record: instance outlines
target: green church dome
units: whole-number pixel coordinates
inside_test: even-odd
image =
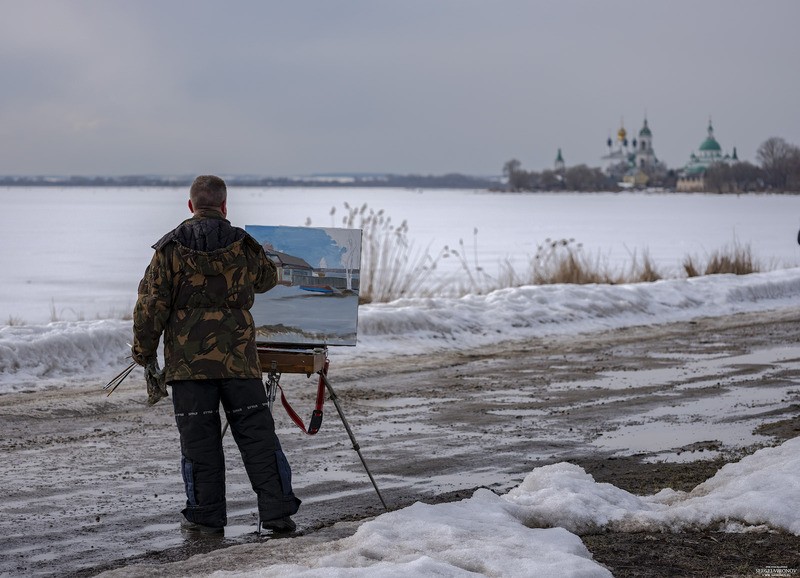
[[[713,130],[713,126],[709,118],[709,123],[707,131],[708,136],[699,147],[699,151],[721,151],[721,147],[714,137]]]
[[[714,137],[709,137],[703,141],[699,148],[700,151],[721,151],[721,147]]]
[[[652,135],[651,131],[649,128],[648,123],[646,117],[642,128],[639,132],[640,137],[644,136],[651,137]]]

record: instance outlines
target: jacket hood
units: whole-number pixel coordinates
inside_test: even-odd
[[[170,243],[175,243],[178,252],[188,272],[197,272],[206,275],[219,275],[236,260],[242,258],[244,251],[243,245],[246,243],[258,248],[258,243],[242,229],[231,225],[220,212],[212,211],[205,211],[185,221],[157,242],[153,247],[158,251]]]
[[[243,257],[243,247],[244,239],[237,241],[226,247],[212,251],[198,251],[178,243],[177,250],[183,263],[184,271],[189,274],[195,273],[199,273],[206,276],[219,275],[228,270],[234,265],[236,261],[240,261]]]

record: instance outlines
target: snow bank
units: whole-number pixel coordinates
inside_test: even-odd
[[[538,335],[573,333],[687,320],[703,316],[717,316],[795,306],[800,295],[800,269],[795,268],[751,275],[720,275],[623,285],[560,285],[530,286],[499,290],[486,295],[470,295],[457,299],[405,299],[361,308],[359,319],[359,347],[372,352],[396,348],[401,340],[406,353],[425,351],[431,348],[451,348],[492,344],[501,339],[525,338]]]
[[[107,377],[112,377],[126,365],[125,357],[131,353],[128,344],[132,339],[131,323],[114,319],[88,322],[59,322],[36,326],[0,326],[0,393],[6,392],[55,386],[63,382],[64,378],[79,375],[89,378],[115,370]]]
[[[496,344],[500,341],[688,320],[697,317],[795,307],[800,297],[800,268],[743,276],[723,275],[625,285],[565,285],[529,286],[499,290],[486,295],[470,295],[459,298],[400,299],[391,303],[362,306],[359,311],[358,348],[336,347],[331,354],[338,357],[411,355],[445,349],[461,349]],[[105,381],[123,367],[131,336],[131,322],[115,320],[84,322],[62,322],[36,326],[8,326],[0,328],[0,392],[53,385],[61,377],[83,373],[87,379]]]
[[[561,528],[541,529],[526,527],[509,512],[507,501],[487,490],[479,490],[471,498],[458,502],[433,505],[418,503],[404,509],[382,515],[361,525],[354,535],[322,546],[317,556],[302,564],[280,564],[258,569],[251,567],[245,571],[215,572],[212,576],[311,577],[334,577],[377,576],[386,577],[431,576],[454,577],[483,576],[526,577],[532,576],[611,577],[609,571],[593,561],[590,553],[578,537]]]
[[[579,533],[601,529],[621,531],[680,531],[692,528],[739,529],[744,525],[755,526],[763,525],[800,535],[800,481],[796,473],[800,470],[800,438],[794,438],[777,447],[762,449],[736,463],[726,464],[717,474],[688,493],[666,489],[653,496],[639,498],[610,484],[598,483],[578,466],[562,463],[536,469],[528,475],[521,485],[508,493],[505,498],[516,507],[515,514],[526,525],[540,527],[558,526]]]

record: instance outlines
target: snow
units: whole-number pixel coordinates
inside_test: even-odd
[[[468,499],[457,502],[435,505],[417,503],[401,510],[382,515],[361,525],[354,535],[331,544],[302,564],[281,564],[255,571],[248,569],[244,572],[215,572],[212,576],[315,576],[328,577],[351,576],[576,576],[597,577],[611,576],[610,572],[593,562],[589,553],[578,537],[561,528],[542,529],[526,527],[512,512],[507,501],[487,490],[480,490]]]
[[[615,286],[527,286],[456,298],[417,298],[360,307],[357,348],[338,348],[330,355],[340,360],[470,348],[547,335],[561,335],[688,320],[699,317],[795,308],[800,298],[800,272],[795,241],[800,200],[794,197],[743,197],[652,195],[588,195],[490,196],[473,193],[392,191],[391,195],[373,191],[370,203],[395,203],[397,221],[407,217],[414,232],[413,214],[402,214],[421,197],[452,209],[453,236],[462,234],[461,226],[490,228],[483,259],[507,257],[509,246],[533,248],[531,219],[543,217],[542,234],[570,236],[573,217],[587,239],[613,261],[622,246],[642,249],[645,232],[661,240],[651,255],[662,263],[677,262],[688,253],[713,250],[732,236],[754,244],[756,257],[782,263],[786,268],[744,276],[724,275]],[[597,482],[577,465],[560,463],[533,469],[520,485],[501,497],[485,489],[460,502],[432,505],[420,503],[364,521],[353,535],[319,544],[293,538],[293,562],[264,559],[259,545],[239,545],[208,554],[194,575],[247,576],[611,576],[607,570],[594,561],[575,533],[606,529],[629,531],[710,528],[732,531],[780,529],[800,536],[800,439],[796,438],[723,467],[716,475],[687,494],[666,489],[652,496],[635,496],[612,485]],[[0,238],[16,250],[2,253],[4,281],[0,294],[0,321],[15,321],[0,327],[0,394],[64,387],[93,380],[101,385],[127,364],[132,322],[119,316],[133,304],[136,283],[150,257],[149,245],[184,216],[185,191],[137,191],[135,203],[127,191],[7,190],[8,209],[0,217]],[[301,221],[309,204],[275,197],[274,191],[255,191],[242,196],[248,219],[230,215],[235,224],[275,224],[275,218]],[[429,227],[418,242],[428,245],[433,229],[442,243],[453,241],[435,210],[420,212],[415,212]],[[319,191],[304,191],[326,215],[337,196],[352,203],[364,191],[335,191],[323,200]],[[83,207],[91,226],[75,227],[75,207]],[[518,221],[519,207],[526,201],[537,208]],[[264,197],[276,202],[273,214],[260,207]],[[134,567],[115,571],[114,575],[137,575]],[[701,223],[714,223],[699,242]],[[573,210],[578,198],[588,212]],[[618,222],[623,207],[627,229]],[[46,311],[60,320],[47,322]]]
[[[660,281],[654,283],[608,286],[573,286],[569,285],[529,286],[495,291],[487,295],[469,295],[462,298],[401,299],[387,304],[364,305],[359,308],[358,344],[355,348],[337,347],[333,354],[338,360],[368,355],[389,357],[434,351],[476,347],[540,336],[576,333],[687,320],[697,317],[726,315],[736,312],[752,312],[793,307],[800,298],[800,267],[744,276],[724,275]],[[79,374],[99,381],[113,369],[124,366],[132,337],[130,320],[111,320],[55,322],[40,325],[0,326],[0,393],[58,386],[64,378]]]
[[[486,489],[477,490],[470,498],[455,502],[432,505],[420,503],[364,521],[352,536],[321,543],[305,543],[302,538],[293,540],[290,563],[275,563],[261,545],[236,546],[212,553],[186,571],[192,575],[277,577],[290,576],[331,578],[372,576],[393,577],[410,576],[609,577],[612,573],[594,561],[576,533],[607,530],[627,532],[668,531],[707,528],[723,531],[767,531],[777,528],[800,536],[800,485],[796,473],[800,463],[800,438],[794,438],[777,447],[766,448],[720,469],[717,474],[688,493],[666,489],[652,496],[636,496],[607,483],[598,483],[578,465],[559,463],[534,469],[520,485],[501,497]],[[113,576],[138,576],[142,569],[135,566],[114,571]]]
[[[800,461],[800,438],[792,438],[779,447],[762,449],[736,463],[726,464],[717,474],[688,493],[666,489],[652,496],[638,497],[607,483],[598,484],[578,466],[566,463],[545,466],[532,471],[518,487],[511,490],[504,498],[519,508],[515,513],[522,523],[529,526],[559,526],[577,534],[604,529],[629,532],[646,531],[679,531],[696,528],[739,528],[734,524],[765,525],[800,535],[800,486],[796,474]]]

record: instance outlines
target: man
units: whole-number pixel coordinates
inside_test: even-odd
[[[139,285],[133,317],[134,327],[133,359],[145,368],[150,404],[167,395],[165,383],[171,385],[175,416],[181,440],[181,466],[187,498],[182,521],[184,530],[221,534],[226,523],[225,472],[219,405],[221,401],[256,497],[263,528],[277,532],[291,532],[296,526],[290,516],[297,512],[300,502],[291,489],[291,473],[275,434],[256,349],[254,321],[249,311],[256,293],[266,292],[277,284],[276,268],[256,240],[227,220],[226,183],[217,176],[198,176],[191,186],[188,206],[193,215],[154,244],[155,253]],[[163,332],[165,371],[159,372],[156,353]]]

